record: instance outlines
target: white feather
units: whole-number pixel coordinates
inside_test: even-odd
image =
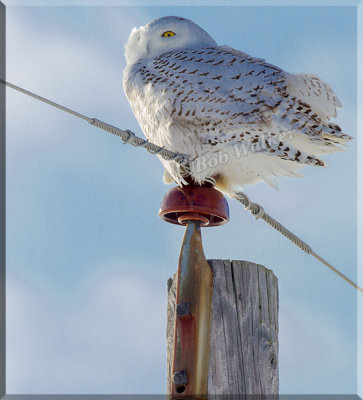
[[[275,178],[281,176],[302,176],[298,171],[306,165],[325,165],[316,156],[343,150],[342,144],[351,138],[341,132],[339,127],[328,122],[335,115],[340,103],[330,87],[314,75],[296,75],[290,74],[273,65],[226,46],[220,46],[201,28],[191,21],[176,17],[164,17],[132,31],[126,47],[127,66],[124,72],[124,89],[134,113],[147,138],[159,145],[188,155],[192,161],[191,175],[198,184],[213,176],[225,191],[229,192],[245,185],[263,181],[276,187]],[[161,159],[166,171],[165,180],[170,183],[171,178],[178,183],[184,183],[183,172],[177,163]],[[173,37],[164,37],[162,33],[172,31]]]
[[[287,74],[287,90],[292,96],[296,96],[306,103],[311,106],[314,111],[319,115],[324,122],[328,122],[332,117],[336,117],[337,112],[336,111],[337,107],[341,107],[341,103],[330,86],[321,80],[318,76],[311,74]]]

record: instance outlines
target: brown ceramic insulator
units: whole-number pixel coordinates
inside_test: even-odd
[[[188,213],[181,215],[178,219],[178,223],[181,225],[186,225],[188,221],[200,221],[201,225],[201,226],[205,226],[209,225],[209,219],[205,216],[203,214],[197,213]]]
[[[222,193],[212,187],[204,186],[197,186],[189,185],[182,187],[175,187],[169,190],[163,200],[159,212],[159,216],[166,221],[174,224],[185,225],[188,220],[197,220],[201,221],[201,226],[216,226],[224,224],[229,220],[229,210],[227,201]]]

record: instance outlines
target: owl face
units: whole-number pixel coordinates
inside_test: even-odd
[[[125,48],[125,54],[128,65],[134,63],[140,59],[154,58],[169,51],[197,47],[201,47],[216,46],[217,44],[212,37],[196,24],[189,20],[178,17],[164,17],[153,21],[146,25],[138,28],[134,28],[131,33]]]

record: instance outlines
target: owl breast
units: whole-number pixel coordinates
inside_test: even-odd
[[[152,65],[137,63],[124,72],[124,90],[136,118],[147,139],[158,145],[180,153],[186,154],[192,159],[208,149],[203,149],[203,144],[197,128],[193,123],[183,122],[183,116],[180,109],[177,114],[175,108],[177,98],[181,96],[180,92],[184,92],[183,87],[175,88],[171,88],[169,80],[156,75],[150,72]]]

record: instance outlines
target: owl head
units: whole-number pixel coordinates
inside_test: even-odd
[[[125,55],[128,64],[132,64],[141,59],[145,59],[154,58],[169,51],[174,50],[198,47],[203,47],[216,46],[217,44],[211,36],[200,27],[190,20],[179,17],[169,16],[154,20],[146,25],[138,28],[133,29],[125,46]]]

